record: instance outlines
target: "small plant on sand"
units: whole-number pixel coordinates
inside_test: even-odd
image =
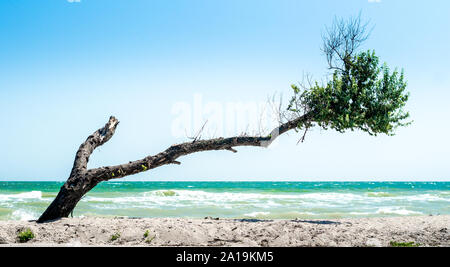
[[[156,235],[153,235],[155,236],[146,239],[145,241],[148,245],[149,244],[156,238]]]
[[[20,243],[24,243],[27,242],[35,237],[33,232],[29,229],[27,229],[22,231],[18,234],[18,238]]]
[[[156,235],[155,235],[151,237],[148,236],[150,236],[150,232],[151,231],[147,230],[146,231],[144,234],[145,242],[149,244],[155,239]]]
[[[390,244],[391,247],[419,247],[420,245],[421,244],[417,244],[414,242],[401,242],[391,241]]]
[[[112,235],[110,240],[113,241],[118,240],[116,239],[120,238],[120,233],[116,233]]]

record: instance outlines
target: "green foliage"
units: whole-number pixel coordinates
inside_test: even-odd
[[[18,237],[20,243],[24,243],[27,242],[35,237],[34,233],[29,229],[27,229],[25,230],[20,232],[17,237]]]
[[[144,236],[146,239],[149,235],[149,230],[146,230],[145,234],[144,232]]]
[[[120,238],[120,233],[116,233],[112,235],[110,239],[112,241],[114,241]]]
[[[317,125],[325,130],[330,128],[342,133],[348,130],[361,130],[372,135],[384,134],[392,136],[398,127],[410,124],[407,120],[410,113],[403,111],[410,94],[406,92],[407,85],[403,72],[396,69],[391,71],[387,64],[381,64],[374,51],[359,52],[358,49],[369,36],[367,32],[368,23],[362,23],[360,15],[349,20],[335,19],[331,28],[327,28],[326,33],[323,37],[324,43],[322,50],[326,57],[329,68],[332,72],[327,82],[319,84],[308,79],[309,84],[291,85],[294,93],[287,110],[297,116],[307,114],[308,121],[302,121],[297,128],[306,130],[312,126]]]
[[[420,245],[421,244],[417,244],[414,242],[399,242],[391,241],[390,244],[391,247],[419,247]]]
[[[299,86],[293,85],[294,96],[289,105],[288,110],[292,112],[300,112],[299,106],[303,112],[311,113],[310,125],[299,125],[299,128],[309,128],[315,123],[324,129],[330,128],[341,132],[358,129],[373,135],[382,134],[393,135],[396,128],[400,126],[406,126],[411,122],[404,122],[410,115],[403,110],[409,96],[405,91],[407,84],[404,77],[403,70],[400,74],[397,70],[391,71],[386,64],[380,65],[379,60],[374,51],[360,52],[355,56],[348,55],[344,61],[344,69],[335,69],[331,79],[324,85],[315,84],[308,88],[301,90]]]

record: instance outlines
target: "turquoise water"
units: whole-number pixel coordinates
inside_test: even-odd
[[[74,211],[74,216],[119,216],[142,217],[179,217],[202,218],[208,216],[226,218],[285,219],[329,219],[359,217],[405,216],[450,214],[450,182],[109,182],[98,185],[82,199]],[[0,182],[0,220],[28,220],[37,219],[54,198],[63,183],[55,182]]]

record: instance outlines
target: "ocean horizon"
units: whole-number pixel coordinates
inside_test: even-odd
[[[115,181],[100,183],[80,201],[73,213],[74,217],[90,216],[113,217],[117,216],[154,218],[159,217],[202,218],[206,217],[264,219],[330,219],[405,216],[442,215],[450,215],[450,182],[443,181],[429,182],[343,182],[329,181],[303,182],[281,181]],[[0,181],[0,220],[36,220],[54,198],[64,182],[40,181]]]

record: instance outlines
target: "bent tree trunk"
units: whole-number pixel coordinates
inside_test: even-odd
[[[228,150],[236,153],[235,147],[244,146],[268,147],[279,135],[306,124],[310,118],[309,113],[292,120],[287,122],[274,129],[269,136],[264,137],[260,136],[258,137],[244,136],[225,138],[219,138],[207,140],[196,140],[189,142],[172,146],[158,154],[124,164],[120,165],[96,168],[94,169],[87,169],[89,158],[95,149],[108,141],[113,136],[119,122],[116,118],[112,116],[103,128],[98,130],[88,137],[86,141],[81,145],[76,155],[73,168],[69,178],[61,188],[57,196],[54,200],[37,221],[40,223],[69,216],[82,197],[99,183],[105,181],[116,179],[146,171],[161,166],[169,164],[182,164],[176,159],[182,156],[202,151],[223,150]]]

